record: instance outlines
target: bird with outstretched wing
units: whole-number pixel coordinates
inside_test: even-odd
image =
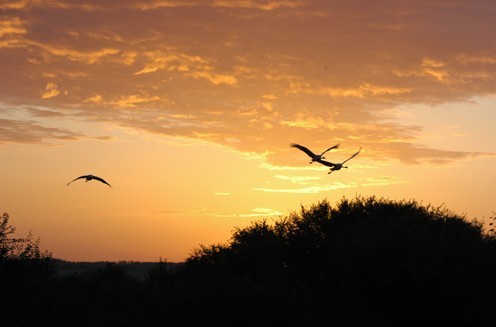
[[[339,144],[333,146],[324,151],[320,154],[316,154],[314,153],[306,147],[295,143],[291,143],[290,146],[298,149],[306,153],[312,159],[310,163],[310,164],[314,162],[314,161],[318,161],[324,159],[326,158],[323,155],[327,152],[331,150],[339,147]]]
[[[334,163],[323,160],[318,160],[316,161],[326,166],[330,167],[330,171],[327,173],[329,174],[333,172],[339,170],[343,168],[349,168],[346,166],[344,166],[345,163],[353,158],[360,153],[360,152],[362,148],[361,146],[360,149],[355,153],[347,159],[340,163]]]
[[[67,186],[69,185],[73,182],[80,179],[85,179],[86,182],[93,180],[96,180],[101,182],[107,185],[112,188],[112,186],[106,181],[102,178],[94,175],[88,174],[90,175],[83,175],[76,178],[68,183],[67,182]]]

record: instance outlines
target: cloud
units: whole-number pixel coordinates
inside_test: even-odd
[[[84,100],[83,102],[89,103],[93,103],[97,104],[102,103],[103,99],[101,95],[97,94],[95,94],[85,99]]]
[[[408,164],[420,164],[424,163],[439,164],[446,164],[457,160],[474,158],[479,157],[494,157],[496,154],[487,152],[475,152],[453,151],[424,147],[405,142],[392,142],[387,145],[377,145],[377,151],[383,159],[392,158],[396,158],[402,162]]]
[[[228,146],[241,152],[262,155],[266,161],[265,170],[290,171],[306,159],[295,155],[287,145],[291,142],[306,144],[314,148],[325,148],[338,142],[347,148],[335,153],[336,158],[342,158],[360,146],[367,148],[366,157],[379,160],[398,160],[408,164],[443,163],[489,154],[478,152],[431,148],[418,143],[423,126],[412,126],[407,119],[390,116],[393,110],[404,104],[440,105],[466,101],[496,93],[496,55],[491,44],[496,37],[492,14],[495,6],[484,0],[449,2],[410,2],[399,7],[388,2],[292,0],[269,1],[261,0],[208,1],[160,0],[103,2],[94,0],[77,1],[55,0],[18,0],[0,4],[3,11],[0,21],[0,96],[14,106],[36,106],[43,99],[52,106],[45,112],[38,112],[36,126],[50,128],[50,113],[72,114],[83,120],[108,123],[166,135],[200,139]],[[304,166],[301,171],[316,169]]]
[[[322,170],[322,166],[309,166],[311,165],[305,166],[283,166],[275,165],[265,162],[260,165],[261,169],[266,169],[272,171],[311,171]]]
[[[367,178],[366,177],[365,182],[361,183],[361,186],[380,186],[391,185],[402,184],[407,183],[407,181],[397,177],[393,176],[377,176],[379,177],[371,178]]]
[[[284,8],[297,8],[305,5],[306,1],[298,0],[217,0],[147,0],[143,1],[127,0],[121,0],[115,3],[109,4],[103,4],[99,1],[95,0],[88,0],[79,2],[67,0],[10,0],[9,2],[0,4],[0,9],[27,9],[35,7],[40,7],[64,9],[75,9],[87,11],[101,11],[123,9],[129,9],[152,10],[185,7],[206,6],[236,8],[244,8],[268,11]]]
[[[269,0],[214,0],[213,3],[214,6],[236,8],[244,8],[257,9],[261,10],[268,11],[274,10],[282,8],[296,8],[304,6],[306,3],[306,1],[286,0],[275,0],[277,1]]]
[[[119,108],[135,108],[139,106],[141,104],[159,101],[161,99],[157,96],[150,96],[132,95],[128,95],[130,96],[125,96],[121,97],[118,99],[110,101],[109,103]]]
[[[276,210],[270,208],[262,207],[260,208],[255,208],[250,211],[252,211],[251,213],[243,214],[239,214],[240,217],[259,217],[276,216],[280,216],[283,214],[282,213]]]
[[[97,63],[109,56],[118,54],[120,50],[111,48],[102,48],[94,50],[80,50],[76,49],[66,46],[59,46],[41,42],[28,40],[19,43],[19,47],[26,47],[35,48],[37,47],[41,50],[45,52],[44,56],[49,55],[57,57],[62,57],[66,58],[71,61],[84,63],[88,64],[92,64]]]
[[[320,178],[321,177],[311,176],[294,176],[280,175],[276,175],[273,177],[281,180],[288,181],[289,181],[293,183],[304,185],[308,184],[310,180],[311,181],[319,180]]]
[[[145,60],[146,62],[144,67],[140,70],[134,73],[137,75],[146,74],[156,72],[160,70],[175,71],[188,72],[191,68],[206,65],[207,61],[197,56],[190,56],[185,54],[175,53],[171,51],[166,49],[166,52],[162,51],[158,51],[148,52],[144,53]]]
[[[60,93],[60,92],[57,85],[54,83],[50,82],[46,84],[45,90],[41,96],[42,99],[47,99],[55,97],[59,95]]]
[[[367,178],[362,182],[350,182],[346,183],[340,182],[336,182],[325,184],[321,183],[297,188],[285,188],[281,187],[265,188],[255,188],[253,190],[268,193],[277,193],[300,194],[316,194],[341,189],[376,186],[381,186],[401,184],[408,182],[400,178],[392,176],[379,176],[372,178]]]
[[[65,115],[58,111],[49,110],[45,109],[31,108],[26,108],[26,109],[33,117],[44,118],[58,118],[65,117],[63,116]]]
[[[345,88],[325,87],[321,88],[316,92],[323,94],[328,95],[332,97],[356,97],[360,98],[380,96],[385,96],[406,94],[411,92],[411,88],[406,88],[384,87],[368,84],[370,83],[365,83],[353,88]],[[315,92],[310,89],[309,90],[305,90],[305,92],[311,93]]]
[[[15,143],[46,143],[50,140],[76,140],[82,138],[83,135],[67,130],[51,127],[42,126],[35,122],[31,121],[27,121],[7,119],[0,119],[0,144]]]
[[[254,188],[255,191],[259,191],[269,193],[280,193],[301,194],[315,194],[328,191],[347,188],[354,188],[358,186],[356,183],[348,183],[350,184],[342,183],[333,183],[333,184],[309,186],[300,188]]]
[[[116,139],[115,137],[106,135],[101,135],[103,136],[97,136],[92,139],[103,141],[111,141]]]
[[[231,75],[221,74],[213,74],[209,72],[205,71],[200,71],[202,72],[197,72],[189,74],[191,76],[198,79],[205,79],[211,82],[216,85],[225,84],[229,85],[233,85],[237,83],[236,77],[235,77]]]
[[[0,37],[3,37],[11,35],[20,35],[25,34],[27,33],[27,29],[25,21],[22,20],[18,17],[9,17],[5,18],[0,18]]]
[[[148,212],[148,216],[151,218],[157,218],[171,216],[180,216],[201,215],[208,215],[205,208],[187,208],[189,209],[168,210],[167,210]]]

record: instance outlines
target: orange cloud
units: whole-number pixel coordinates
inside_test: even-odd
[[[200,79],[205,79],[216,85],[222,84],[233,85],[237,83],[237,79],[233,76],[231,75],[221,74],[217,74],[205,71],[202,71],[198,72],[190,73],[189,75],[195,78]]]
[[[161,99],[157,96],[144,97],[139,95],[128,95],[130,96],[126,96],[119,98],[120,99],[110,101],[109,103],[119,108],[136,108],[141,104],[153,102],[158,101]]]
[[[0,144],[15,143],[30,143],[28,144],[37,143],[46,143],[53,139],[66,141],[71,140],[76,140],[82,137],[82,135],[68,130],[51,127],[46,127],[32,121],[28,121],[8,119],[0,119]]]
[[[49,54],[54,56],[65,57],[72,61],[80,61],[84,62],[88,64],[93,64],[99,61],[108,56],[118,54],[120,50],[109,48],[105,48],[94,51],[80,51],[78,50],[60,47],[50,45],[36,42],[29,42],[28,44],[34,45],[39,47],[49,53]]]
[[[50,111],[66,114],[77,108],[77,117],[134,128],[147,132],[201,139],[225,145],[245,153],[263,154],[269,163],[278,167],[290,167],[300,162],[288,148],[289,142],[298,142],[320,148],[339,142],[352,148],[367,147],[367,156],[382,160],[394,159],[409,163],[446,162],[487,154],[478,152],[431,149],[418,144],[422,126],[409,126],[407,119],[393,119],[385,113],[404,104],[443,104],[463,101],[496,93],[496,54],[491,44],[496,37],[491,13],[495,7],[487,2],[462,0],[443,4],[436,2],[407,3],[400,7],[362,0],[347,1],[259,0],[211,1],[162,0],[101,2],[96,0],[68,1],[64,0],[26,1],[17,0],[1,4],[0,37],[0,96],[13,105],[36,106],[41,99],[50,99]],[[40,117],[37,124],[50,126],[48,116]],[[474,15],[466,15],[465,7],[471,7]]]
[[[109,8],[116,9],[128,9],[155,10],[163,8],[191,7],[198,6],[226,7],[233,8],[247,8],[268,11],[283,8],[296,8],[304,5],[307,1],[287,0],[234,0],[230,1],[222,0],[145,0],[138,1],[134,0],[121,0],[118,2],[110,4],[104,4],[99,1],[90,0],[79,2],[68,0],[12,0],[8,2],[0,5],[0,9],[24,9],[36,7],[42,7],[64,9],[77,9],[87,11],[103,11]]]
[[[18,17],[14,17],[10,18],[6,18],[0,19],[0,37],[3,37],[9,35],[14,35],[25,34],[27,33],[27,29],[25,25],[25,22],[23,21]]]
[[[308,1],[282,0],[227,0],[214,0],[213,3],[214,6],[224,7],[239,8],[250,8],[264,10],[269,11],[281,8],[296,8],[304,6]]]
[[[282,213],[276,210],[270,208],[262,207],[260,208],[254,208],[251,213],[243,214],[239,214],[240,217],[261,217],[276,216],[280,216],[283,214]]]
[[[398,95],[412,92],[411,91],[411,88],[404,88],[386,87],[376,86],[366,83],[365,83],[355,88],[336,88],[330,87],[326,88],[322,88],[318,91],[323,94],[327,94],[333,97],[357,97],[361,98],[379,96]],[[307,92],[311,92],[309,89]]]
[[[60,91],[55,83],[51,82],[50,82],[46,84],[45,90],[41,96],[42,99],[47,99],[55,97],[59,95],[60,93]]]
[[[98,104],[103,102],[103,99],[101,95],[97,94],[95,94],[85,99],[83,102],[94,103]]]
[[[172,54],[174,53],[165,54],[161,51],[154,52],[149,52],[144,54],[147,58],[147,62],[144,68],[134,74],[137,75],[145,74],[155,72],[160,70],[175,71],[179,71],[186,72],[190,70],[190,66],[194,67],[200,65],[204,65],[208,62],[199,57],[190,56],[182,54]]]
[[[407,182],[397,177],[391,176],[379,176],[375,178],[366,178],[362,183],[354,182],[345,183],[339,182],[335,182],[328,184],[324,184],[320,181],[312,185],[296,188],[256,188],[253,190],[269,193],[280,193],[303,194],[315,194],[340,189],[375,186],[393,185],[406,183]],[[287,180],[293,181],[291,177],[286,177]],[[298,177],[294,177],[293,176],[294,180],[298,181]],[[305,179],[308,181],[311,179]],[[281,177],[275,176],[277,178]]]

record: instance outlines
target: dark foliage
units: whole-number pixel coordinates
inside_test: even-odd
[[[65,276],[49,275],[38,288],[28,289],[31,277],[23,276],[10,287],[26,290],[26,295],[18,299],[13,292],[0,294],[2,309],[9,309],[0,317],[22,317],[7,319],[5,326],[27,326],[48,324],[52,326],[127,326],[136,325],[187,326],[265,326],[274,325],[307,326],[318,325],[341,326],[365,325],[398,326],[444,325],[489,326],[493,324],[496,289],[496,239],[494,232],[484,233],[480,223],[470,222],[446,209],[424,206],[414,201],[395,202],[383,199],[358,197],[352,200],[343,199],[334,207],[324,201],[270,224],[263,220],[235,230],[227,243],[196,248],[180,269],[171,270],[167,261],[160,260],[142,282],[132,278],[117,264],[108,264],[102,269]],[[6,305],[14,297],[17,306]]]
[[[8,214],[4,213],[0,218],[0,320],[0,325],[10,325],[20,325],[16,322],[24,320],[26,315],[32,313],[36,315],[38,308],[31,303],[41,301],[50,286],[52,279],[55,274],[54,265],[51,258],[51,254],[47,252],[42,252],[39,248],[39,240],[34,240],[30,232],[26,238],[14,238],[15,228],[10,223],[10,218]]]
[[[201,248],[187,260],[187,271],[204,279],[201,292],[221,307],[229,307],[230,323],[241,325],[257,325],[263,322],[308,324],[332,323],[336,325],[423,325],[436,322],[447,324],[485,325],[492,322],[492,308],[495,303],[496,243],[494,237],[482,234],[482,226],[475,222],[469,222],[445,209],[423,206],[414,201],[397,202],[371,197],[351,200],[343,199],[334,209],[326,200],[279,221],[272,226],[263,221],[253,223],[250,227],[235,231],[229,245]]]

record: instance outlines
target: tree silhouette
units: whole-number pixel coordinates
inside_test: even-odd
[[[10,223],[10,216],[5,212],[0,219],[0,316],[6,326],[13,325],[18,325],[22,326],[27,319],[32,319],[19,313],[28,312],[34,317],[39,318],[42,306],[38,305],[44,303],[43,294],[47,292],[51,279],[55,273],[55,268],[50,252],[42,252],[39,247],[39,239],[34,240],[30,231],[26,238],[20,238],[14,237],[16,229]]]
[[[244,316],[248,326],[264,319],[281,322],[287,318],[287,323],[330,322],[339,325],[380,323],[386,325],[425,324],[429,322],[481,324],[492,320],[491,304],[494,304],[496,263],[495,237],[483,233],[481,224],[474,221],[470,222],[442,207],[424,206],[415,201],[393,201],[372,197],[350,199],[343,199],[333,208],[326,200],[279,220],[272,225],[264,221],[255,222],[249,227],[235,230],[229,243],[221,246],[200,248],[186,261],[186,270],[204,280],[200,292],[229,307],[237,324],[242,322],[235,319]],[[253,310],[248,318],[243,314],[252,301],[266,305]]]
[[[140,325],[185,326],[190,325],[213,326],[294,326],[329,325],[336,326],[371,325],[392,326],[449,325],[492,326],[493,322],[496,287],[496,236],[494,231],[484,232],[481,223],[468,220],[444,208],[421,204],[413,200],[395,201],[373,197],[357,197],[353,199],[343,199],[333,206],[325,200],[272,222],[265,220],[252,222],[248,227],[236,228],[226,243],[198,246],[180,267],[169,271],[167,262],[160,260],[143,281],[132,278],[121,265],[108,263],[101,269],[63,276],[38,271],[51,256],[40,251],[38,244],[30,235],[22,240],[14,238],[8,215],[4,215],[0,223],[0,322],[2,326],[27,326],[40,325],[63,326],[133,326]]]
[[[2,265],[3,271],[10,266],[15,266],[17,270],[23,265],[32,267],[35,263],[39,269],[38,273],[49,273],[53,272],[53,267],[50,263],[52,254],[46,251],[42,252],[39,246],[39,239],[33,239],[33,235],[30,231],[26,238],[17,238],[12,236],[15,234],[16,228],[9,224],[10,216],[5,212],[0,219],[0,265]],[[15,275],[19,275],[19,271],[15,271]],[[32,274],[34,271],[30,271]]]

